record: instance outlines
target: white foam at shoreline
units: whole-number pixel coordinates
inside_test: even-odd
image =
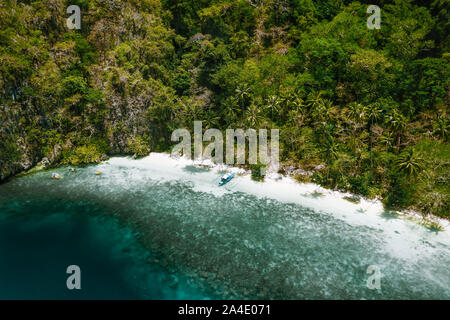
[[[110,159],[108,163],[99,165],[102,170],[107,170],[112,167],[120,167],[135,168],[140,171],[134,173],[134,183],[141,178],[149,178],[164,181],[185,181],[193,184],[193,190],[211,193],[217,196],[230,192],[239,191],[259,197],[273,199],[283,202],[294,203],[320,211],[332,214],[334,217],[342,219],[351,224],[368,226],[376,228],[389,226],[393,233],[397,234],[420,226],[405,219],[393,219],[389,220],[381,216],[385,211],[382,204],[379,200],[370,200],[362,198],[358,204],[347,201],[343,198],[352,194],[329,190],[312,183],[304,184],[299,183],[290,177],[281,177],[277,174],[268,174],[264,182],[257,182],[252,180],[249,173],[243,169],[224,165],[216,165],[209,161],[195,161],[184,158],[172,158],[169,154],[159,153],[151,153],[149,156],[135,160],[124,157],[115,157]],[[219,188],[217,185],[220,174],[224,170],[237,173],[237,177],[224,187]],[[209,171],[192,173],[187,171],[186,166],[200,165],[211,168]],[[439,223],[447,228],[438,234],[445,233],[450,236],[447,220],[440,219]],[[313,197],[314,193],[321,194],[317,199]]]

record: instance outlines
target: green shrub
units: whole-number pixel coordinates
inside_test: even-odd
[[[20,159],[20,153],[18,149],[17,150],[17,146],[12,137],[7,137],[4,139],[0,139],[0,160],[7,161],[16,161]]]
[[[84,94],[87,89],[87,84],[85,80],[82,77],[78,76],[73,76],[71,75],[62,80],[63,88],[63,94],[65,97],[69,97],[76,94]]]
[[[133,135],[132,137],[128,139],[128,147],[131,152],[132,153],[137,156],[147,156],[150,152],[151,151],[150,147],[146,141],[140,136]]]
[[[369,196],[369,188],[367,184],[367,180],[364,176],[360,176],[358,177],[349,177],[348,181],[349,181],[350,186],[350,190],[351,192],[365,196]]]
[[[384,196],[383,202],[389,207],[399,208],[406,207],[410,204],[414,194],[414,185],[403,179],[395,177],[391,185],[392,185],[391,189],[390,189],[385,197]]]
[[[421,223],[427,228],[432,231],[435,232],[443,231],[444,229],[443,225],[442,227],[438,222],[433,221],[423,220]]]
[[[310,175],[296,174],[293,176],[295,180],[301,183],[308,183],[312,182],[311,176]]]
[[[251,178],[256,181],[263,181],[264,179],[264,175],[261,174],[261,169],[262,169],[266,167],[263,165],[258,164],[256,165],[252,165],[250,166],[251,172]]]
[[[62,162],[63,164],[78,165],[86,165],[92,163],[100,163],[102,156],[102,154],[95,145],[82,145],[84,146],[79,146],[69,152],[69,154],[65,156]]]
[[[360,198],[357,196],[347,196],[343,197],[343,199],[355,204],[359,204],[360,202]]]

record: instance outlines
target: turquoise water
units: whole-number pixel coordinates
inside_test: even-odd
[[[43,172],[15,179],[0,186],[0,299],[27,298],[173,299],[246,298],[285,299],[450,299],[450,242],[447,234],[433,232],[422,226],[387,213],[366,219],[377,223],[365,223],[364,213],[349,213],[358,223],[298,203],[258,197],[239,188],[240,176],[235,179],[235,189],[222,193],[204,191],[217,189],[217,173],[206,170],[191,170],[189,166],[173,166],[155,161],[112,160],[110,164],[80,169],[73,174],[66,168],[57,169],[64,175],[59,181],[48,179],[52,172]],[[82,291],[66,290],[66,266],[79,265],[82,272]],[[380,291],[367,288],[367,268],[371,265],[380,266],[382,274]],[[96,176],[95,171],[101,169],[102,175]]]
[[[20,196],[3,198],[0,215],[0,299],[206,299],[210,297],[205,291],[191,284],[181,276],[174,275],[158,265],[150,263],[152,259],[151,254],[140,245],[131,229],[123,225],[104,208],[88,202],[75,202],[37,194],[24,197]],[[81,270],[81,290],[68,290],[66,286],[66,270],[69,265],[78,265]]]

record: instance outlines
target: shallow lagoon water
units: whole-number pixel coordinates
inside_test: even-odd
[[[450,299],[450,237],[448,232],[433,232],[421,225],[383,211],[376,203],[353,204],[332,195],[319,197],[307,192],[307,188],[287,180],[259,183],[251,181],[248,176],[239,176],[224,188],[216,187],[220,174],[218,170],[193,167],[190,162],[169,159],[166,155],[154,154],[143,159],[112,158],[109,163],[79,169],[73,174],[66,167],[55,170],[63,175],[62,180],[51,180],[49,171],[13,179],[0,188],[0,298],[133,298],[156,299],[258,298],[279,299]],[[82,270],[82,290],[78,292],[65,289],[65,267],[76,263]],[[378,266],[382,274],[380,291],[367,288],[367,268],[372,265]],[[103,171],[100,176],[94,175],[97,170]]]

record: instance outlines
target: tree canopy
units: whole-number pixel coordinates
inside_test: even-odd
[[[448,168],[450,155],[448,144],[448,114],[450,74],[449,1],[379,0],[381,11],[381,30],[367,28],[367,8],[372,1],[330,0],[51,0],[9,0],[0,2],[0,174],[3,179],[47,157],[53,163],[79,163],[99,161],[103,154],[144,154],[150,150],[165,151],[169,149],[171,130],[184,127],[192,130],[194,120],[204,120],[206,128],[214,127],[224,130],[229,127],[280,128],[281,158],[284,164],[301,168],[311,174],[297,176],[300,181],[314,181],[328,187],[356,192],[368,197],[382,197],[388,205],[429,209],[421,211],[449,216]],[[81,30],[69,30],[66,25],[68,5],[80,5],[82,16]],[[424,204],[440,196],[440,205],[429,207]]]

